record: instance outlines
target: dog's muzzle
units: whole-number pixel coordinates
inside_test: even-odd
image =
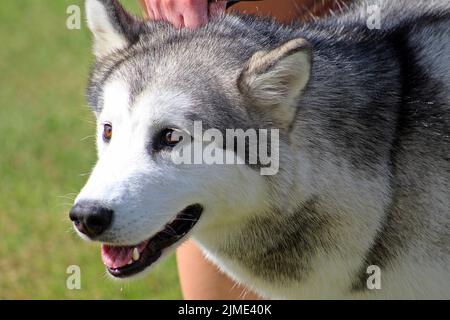
[[[113,276],[119,278],[125,278],[139,273],[157,261],[161,256],[164,250],[178,242],[188,234],[198,221],[204,208],[199,204],[195,204],[187,207],[177,215],[173,221],[169,223],[160,231],[152,237],[134,246],[117,246],[106,244],[102,244],[102,259],[109,273]]]

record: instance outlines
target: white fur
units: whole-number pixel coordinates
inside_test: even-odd
[[[95,38],[94,45],[94,54],[98,57],[105,56],[115,50],[122,49],[127,46],[127,42],[123,35],[118,32],[111,23],[104,6],[97,0],[86,0],[86,10],[88,27],[89,27]]]

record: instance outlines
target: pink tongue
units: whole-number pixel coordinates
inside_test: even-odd
[[[134,247],[125,247],[111,246],[103,244],[101,250],[101,254],[103,262],[107,267],[115,269],[126,266],[132,258],[133,250]]]
[[[101,254],[103,263],[108,267],[114,269],[123,267],[127,265],[130,260],[132,260],[133,252],[133,248],[137,247],[140,254],[144,250],[148,242],[149,241],[145,241],[136,246],[114,246],[103,244],[101,250]]]

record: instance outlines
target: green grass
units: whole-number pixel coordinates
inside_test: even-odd
[[[124,283],[111,281],[106,275],[100,257],[99,245],[85,243],[72,231],[68,213],[72,200],[85,181],[96,159],[94,140],[94,118],[85,104],[84,89],[91,61],[89,33],[84,23],[83,0],[3,0],[0,5],[0,37],[2,44],[0,51],[0,263],[0,299],[36,298],[43,299],[176,299],[181,297],[176,270],[176,264],[173,256],[163,262],[149,275],[137,281]],[[67,17],[66,9],[71,3],[82,7],[83,19],[81,30],[68,30],[65,25]],[[66,270],[69,265],[78,265],[81,269],[81,290],[67,290],[66,285]],[[136,0],[122,1],[137,10]]]

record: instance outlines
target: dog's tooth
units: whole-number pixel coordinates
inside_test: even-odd
[[[129,260],[128,265],[132,264],[133,262],[133,260],[131,258],[130,261]]]
[[[140,256],[140,254],[138,248],[135,247],[133,250],[133,260],[135,261],[139,260]]]

